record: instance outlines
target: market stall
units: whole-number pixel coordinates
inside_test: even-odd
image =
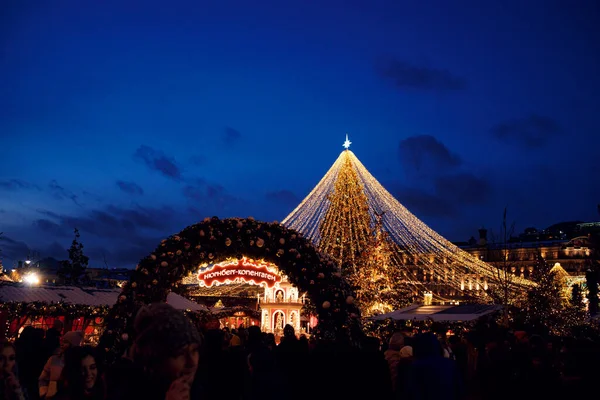
[[[0,326],[5,326],[0,331],[0,339],[14,339],[27,325],[46,330],[52,327],[56,319],[63,322],[65,331],[80,330],[85,333],[86,342],[96,343],[104,329],[104,320],[111,306],[115,304],[121,292],[119,288],[111,289],[103,289],[68,286],[55,286],[47,285],[33,286],[17,283],[0,282]],[[170,293],[166,301],[177,309],[195,313],[203,313],[208,312],[207,308],[174,293]]]

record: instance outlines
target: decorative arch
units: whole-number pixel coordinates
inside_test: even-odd
[[[271,311],[270,321],[270,326],[271,330],[275,332],[279,329],[283,330],[283,329],[286,324],[287,319],[287,315],[286,310],[278,309],[276,309]],[[280,320],[278,320],[278,315],[280,318]],[[279,322],[280,324],[277,323]]]
[[[124,285],[122,292],[109,314],[103,339],[105,348],[119,351],[129,344],[129,334],[136,311],[143,304],[165,301],[170,291],[178,291],[182,278],[188,274],[196,271],[199,265],[205,263],[218,263],[233,257],[240,259],[245,256],[273,263],[287,276],[289,281],[301,291],[306,293],[316,309],[318,316],[318,326],[314,332],[326,338],[334,339],[343,335],[354,335],[359,324],[360,313],[353,301],[353,294],[349,285],[341,276],[333,260],[317,251],[310,241],[297,232],[276,223],[267,223],[248,218],[221,219],[212,217],[186,228],[179,233],[163,240],[153,252],[139,262],[128,283]]]

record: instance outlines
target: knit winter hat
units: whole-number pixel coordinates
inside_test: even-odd
[[[84,337],[84,335],[82,331],[69,331],[62,336],[62,341],[68,342],[71,346],[72,347],[79,347],[83,341]]]
[[[186,316],[180,311],[165,303],[156,303],[141,308],[138,312],[134,324],[134,329],[136,333],[133,356],[135,361],[146,363],[150,361],[159,362],[171,356],[176,356],[179,350],[191,344],[201,344],[201,338],[196,328]]]
[[[397,332],[392,335],[392,336],[389,341],[389,348],[393,350],[400,350],[404,344],[404,335],[401,334],[403,333]]]

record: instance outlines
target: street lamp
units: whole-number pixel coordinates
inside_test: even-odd
[[[38,275],[37,274],[32,272],[33,273],[26,274],[23,278],[23,282],[24,282],[30,285],[36,285],[40,283],[40,279]]]

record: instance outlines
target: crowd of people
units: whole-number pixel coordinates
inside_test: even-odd
[[[185,315],[166,304],[154,304],[141,308],[135,319],[132,344],[117,361],[107,365],[105,349],[82,345],[84,337],[81,332],[64,332],[60,322],[47,331],[26,327],[14,343],[6,342],[0,345],[0,399],[15,400],[111,400],[140,399],[173,400],[204,399],[236,400],[301,399],[361,399],[366,398],[415,399],[550,399],[592,393],[599,355],[597,343],[586,339],[552,339],[519,331],[513,332],[488,323],[464,335],[448,335],[444,332],[405,328],[392,334],[386,342],[366,335],[358,344],[343,339],[319,340],[296,334],[291,326],[287,325],[278,344],[274,335],[262,332],[258,326],[221,329],[217,321],[198,329]]]

